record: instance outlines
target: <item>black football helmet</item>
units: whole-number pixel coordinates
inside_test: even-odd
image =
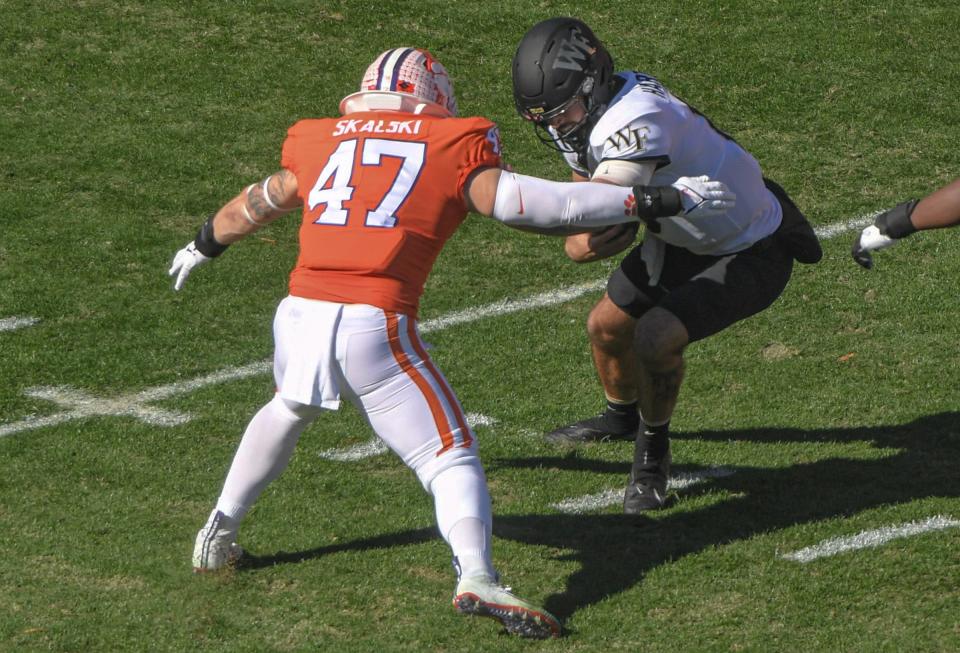
[[[542,21],[531,28],[521,40],[513,60],[512,69],[514,98],[517,111],[524,118],[532,122],[540,140],[563,152],[576,152],[582,161],[585,155],[590,130],[602,113],[613,94],[613,62],[608,52],[586,24],[574,18],[559,17]],[[577,100],[583,101],[586,112],[585,118],[576,124],[559,131],[549,128],[549,121],[567,109]]]

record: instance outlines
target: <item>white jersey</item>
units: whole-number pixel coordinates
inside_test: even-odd
[[[671,94],[654,78],[638,72],[622,72],[617,74],[625,83],[591,131],[585,162],[579,161],[576,153],[565,153],[565,158],[572,169],[584,176],[591,176],[602,161],[613,159],[654,163],[658,166],[649,185],[668,186],[679,178],[705,175],[725,183],[736,195],[736,207],[725,214],[699,218],[671,217],[657,220],[662,228],[656,237],[666,242],[689,250],[696,254],[723,255],[743,250],[776,230],[782,219],[782,206],[765,186],[759,164],[750,154],[728,136],[719,131],[703,116]]]

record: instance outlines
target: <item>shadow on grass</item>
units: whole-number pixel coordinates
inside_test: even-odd
[[[257,569],[282,564],[298,563],[345,551],[380,549],[422,543],[439,538],[436,528],[424,528],[405,532],[386,534],[381,536],[325,546],[303,551],[291,552],[282,551],[268,555],[256,555],[246,552],[237,567],[238,570],[244,570]]]
[[[960,452],[960,412],[950,412],[921,418],[908,424],[867,428],[806,430],[775,428],[749,430],[682,433],[676,436],[675,453],[682,453],[683,440],[778,442],[869,442],[898,452],[878,460],[829,459],[782,468],[740,468],[735,475],[709,480],[693,491],[721,487],[739,496],[694,512],[663,513],[652,517],[630,517],[618,514],[573,515],[559,514],[495,515],[494,535],[519,542],[571,550],[569,557],[578,561],[581,567],[569,577],[564,590],[547,598],[545,608],[565,620],[581,609],[637,585],[650,570],[663,563],[713,547],[793,525],[855,514],[875,507],[929,497],[960,497],[960,474],[956,473]],[[243,567],[250,568],[300,561],[345,550],[363,550],[419,543],[438,537],[431,527],[299,552],[251,558]],[[627,464],[606,463],[575,456],[498,461],[498,466],[523,467],[553,466],[562,469],[610,472],[619,484],[626,478]]]

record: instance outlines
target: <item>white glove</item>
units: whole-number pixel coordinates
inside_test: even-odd
[[[691,217],[706,217],[727,212],[736,205],[736,195],[723,182],[710,180],[708,176],[682,177],[671,185],[680,192],[682,206],[684,211],[683,215]]]
[[[855,261],[866,269],[872,268],[873,262],[872,257],[870,252],[886,248],[896,244],[901,239],[895,239],[881,233],[879,228],[875,225],[871,225],[863,229],[859,237],[852,247],[852,254]]]
[[[174,290],[179,292],[193,268],[198,266],[211,260],[211,257],[206,256],[197,250],[193,240],[182,249],[177,252],[173,260],[172,265],[168,273],[169,277],[176,275],[176,279],[174,283]]]

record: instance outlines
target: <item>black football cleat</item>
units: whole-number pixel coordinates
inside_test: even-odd
[[[589,442],[626,441],[634,441],[637,434],[637,425],[630,429],[617,429],[610,424],[606,414],[585,419],[557,429],[546,434],[545,438],[549,443],[564,445],[576,445]]]
[[[663,508],[667,502],[667,481],[670,474],[671,456],[668,448],[663,458],[655,459],[645,453],[640,464],[635,463],[632,468],[624,496],[624,513],[630,515],[637,515],[644,512]]]

